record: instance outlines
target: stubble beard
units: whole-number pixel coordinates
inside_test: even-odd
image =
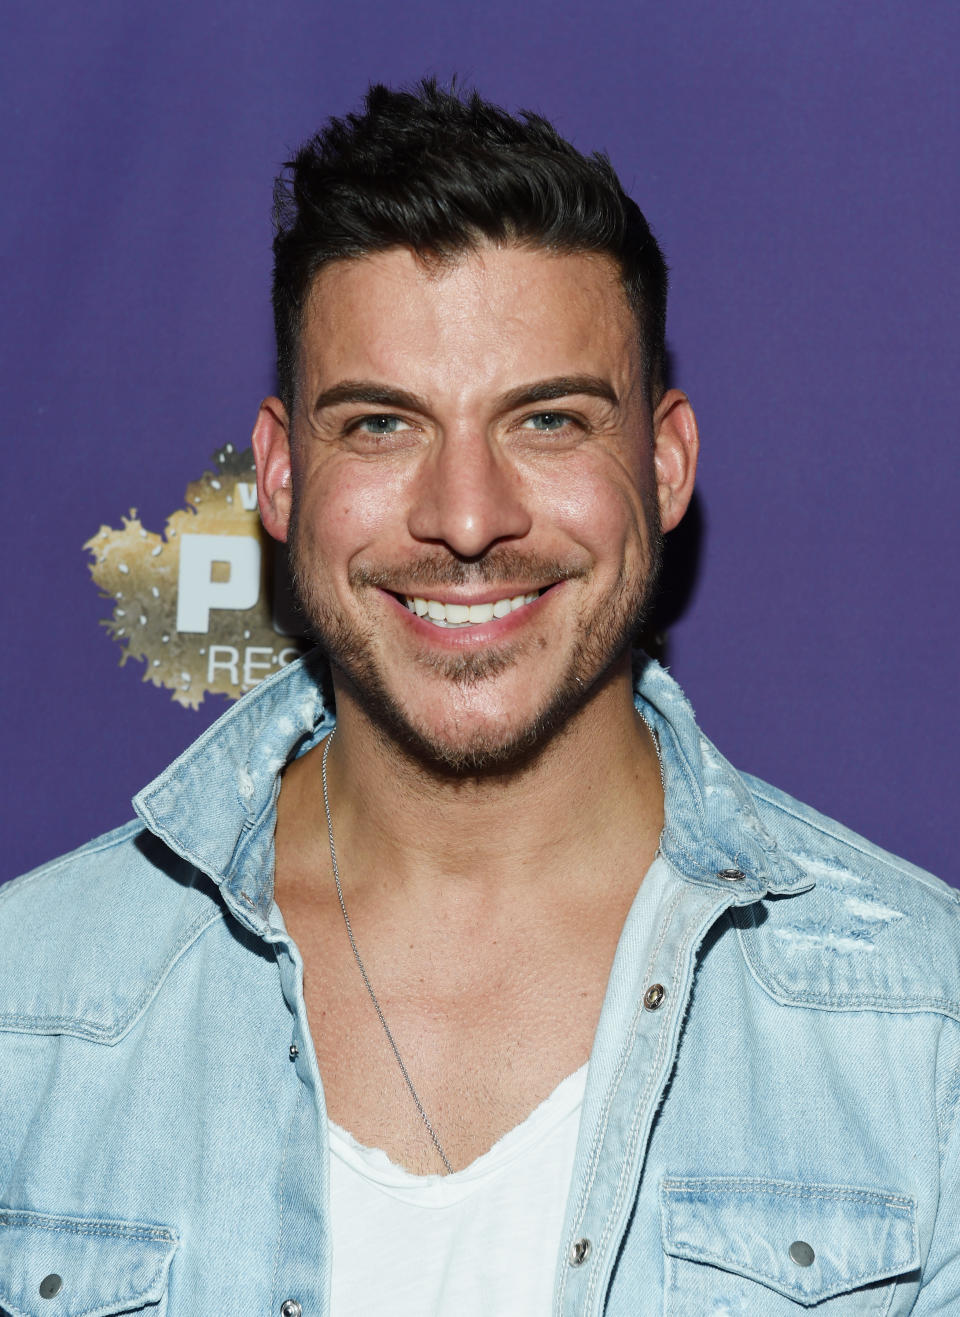
[[[371,724],[432,774],[457,778],[504,774],[528,764],[592,697],[647,623],[662,560],[663,540],[656,500],[649,500],[644,562],[631,580],[622,565],[617,581],[591,618],[581,621],[567,667],[536,713],[521,727],[476,730],[467,741],[457,743],[441,739],[412,721],[400,699],[389,688],[377,656],[373,630],[334,611],[318,584],[315,558],[309,553],[294,509],[290,538],[291,575],[296,598],[314,637],[347,682]],[[585,570],[505,548],[495,548],[481,559],[461,560],[448,553],[427,555],[401,569],[353,569],[348,578],[351,589],[391,589],[391,581],[401,580],[405,586],[421,585],[427,598],[431,587],[495,584],[500,581],[573,579],[586,575]],[[498,647],[459,656],[423,649],[415,660],[431,674],[463,690],[494,680],[530,653],[530,643],[520,640]]]

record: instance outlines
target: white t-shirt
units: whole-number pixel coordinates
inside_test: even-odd
[[[560,1238],[573,1165],[587,1068],[586,1064],[564,1080],[534,1112],[467,1168],[449,1175],[417,1176],[392,1163],[382,1151],[361,1146],[349,1133],[330,1123],[331,1213],[333,1236],[332,1317],[430,1317],[431,1313],[465,1317],[533,1317],[550,1311]]]

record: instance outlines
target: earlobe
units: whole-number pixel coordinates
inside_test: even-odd
[[[273,538],[285,543],[288,534],[292,505],[292,467],[288,418],[286,410],[278,397],[268,397],[260,405],[252,436],[252,445],[256,467],[259,511],[264,527]]]
[[[693,493],[699,447],[698,429],[693,409],[686,395],[673,388],[665,394],[656,409],[653,420],[654,442],[654,459],[661,523],[664,533],[674,529],[685,513]]]

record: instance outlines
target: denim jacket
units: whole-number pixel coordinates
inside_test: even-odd
[[[636,703],[658,742],[665,787],[665,822],[657,858],[669,881],[652,945],[629,915],[618,945],[590,1061],[575,1165],[558,1252],[553,1315],[731,1315],[960,1313],[960,926],[957,893],[760,782],[736,772],[699,731],[682,692],[660,667],[638,662]],[[164,1317],[328,1316],[330,1287],[329,1167],[323,1092],[304,1010],[301,959],[272,900],[273,832],[280,771],[290,758],[316,745],[333,725],[313,659],[265,680],[135,799],[138,820],[1,889],[0,903],[0,1312],[21,1317],[76,1317],[135,1312]]]

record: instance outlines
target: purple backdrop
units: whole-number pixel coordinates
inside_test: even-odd
[[[271,179],[286,153],[327,116],[355,106],[368,82],[458,72],[504,105],[540,109],[583,149],[606,148],[664,244],[674,274],[669,334],[677,381],[691,393],[703,433],[697,573],[670,631],[670,661],[708,732],[730,758],[904,855],[960,883],[953,855],[958,465],[956,458],[957,151],[960,9],[954,0],[863,5],[617,0],[573,6],[558,0],[321,5],[303,3],[64,4],[6,6],[3,121],[7,575],[4,646],[5,878],[128,818],[130,796],[226,706],[220,697],[188,711],[148,684],[98,624],[108,610],[90,580],[84,541],[133,507],[157,531],[224,443],[245,447],[259,397],[270,390],[269,209]]]

